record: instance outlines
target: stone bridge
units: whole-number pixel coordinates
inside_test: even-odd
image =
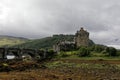
[[[7,59],[8,54],[9,55],[11,55],[15,56],[15,59],[22,59],[24,55],[25,56],[27,55],[32,56],[30,57],[34,59],[38,57],[41,58],[46,58],[46,53],[47,55],[48,50],[42,50],[32,49],[18,48],[0,48],[0,59],[3,59],[1,60],[6,59]]]

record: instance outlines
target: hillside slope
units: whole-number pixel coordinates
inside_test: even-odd
[[[26,38],[18,37],[8,36],[4,35],[0,35],[0,47],[8,47],[20,44],[25,43],[27,41],[29,40]]]
[[[32,40],[22,44],[14,46],[14,47],[27,48],[33,48],[37,49],[44,48],[52,48],[54,44],[55,44],[60,41],[66,40],[69,41],[73,41],[74,39],[74,35],[53,35],[52,37],[48,37],[40,39]],[[93,44],[93,43],[90,39],[90,43]]]
[[[53,35],[53,37],[47,37],[45,38],[32,40],[22,44],[14,46],[15,47],[28,48],[33,48],[37,49],[42,48],[52,48],[53,45],[60,41],[67,40],[72,41],[74,37],[74,35]]]

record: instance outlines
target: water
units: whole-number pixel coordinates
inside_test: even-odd
[[[16,57],[13,55],[7,55],[7,59],[14,59]]]

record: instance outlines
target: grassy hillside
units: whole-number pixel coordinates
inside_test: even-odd
[[[0,35],[0,47],[7,47],[16,45],[24,43],[27,41],[28,41],[28,39],[20,37],[16,37],[8,36]]]

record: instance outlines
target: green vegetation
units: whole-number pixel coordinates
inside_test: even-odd
[[[70,55],[72,56],[62,57],[59,59],[64,59],[62,60],[67,59],[72,59],[85,60],[120,60],[120,56],[112,57],[104,57],[106,56],[102,57],[97,57],[93,56],[85,57],[79,57],[75,55]]]
[[[57,42],[66,40],[69,41],[73,41],[74,37],[74,35],[64,35],[60,34],[62,35],[54,35],[51,37],[41,38],[43,39],[30,40],[23,38],[7,36],[0,36],[0,47],[15,47],[28,48],[41,49],[45,49],[47,48],[51,50],[49,50],[49,54],[46,55],[49,56],[50,59],[52,57],[54,52],[51,49],[52,48],[54,44],[59,43]],[[69,51],[62,51],[56,56],[59,58],[73,58],[88,59],[119,59],[120,54],[120,50],[116,50],[116,49],[112,47],[108,47],[103,45],[95,44],[97,45],[93,45],[88,47],[81,47],[75,50]],[[93,42],[90,39],[92,45]]]
[[[116,56],[117,54],[117,50],[115,48],[111,47],[107,47],[106,52],[108,52],[108,55],[111,56]]]
[[[91,60],[97,60],[95,59],[100,60],[112,60],[110,59],[115,60],[119,60],[120,58],[120,51],[119,51],[112,47],[109,47],[101,45],[94,45],[90,47],[80,47],[80,48],[73,51],[60,51],[62,52],[58,53],[57,58],[68,59],[76,59]]]
[[[22,44],[14,46],[15,47],[29,48],[39,49],[42,48],[52,48],[54,44],[59,43],[57,42],[65,40],[72,41],[73,41],[74,37],[74,35],[64,35],[60,34],[62,35],[53,35],[53,37],[48,37],[40,39],[32,40]]]
[[[25,43],[13,46],[14,47],[28,48],[38,49],[43,48],[49,48],[50,49],[54,47],[52,46],[61,41],[67,40],[65,41],[73,41],[74,39],[74,35],[65,35],[61,34],[59,35],[54,35],[51,37],[47,37],[45,38],[32,40]],[[92,40],[89,41],[90,44],[94,44]]]
[[[8,36],[0,36],[0,47],[8,47],[20,44],[24,43],[29,40],[25,38],[16,37]]]
[[[82,47],[77,51],[77,55],[80,57],[85,57],[90,55],[90,50],[88,48]]]
[[[115,68],[116,69],[120,69],[120,66],[118,65],[112,65],[104,63],[83,63],[85,62],[77,63],[66,62],[60,61],[52,61],[54,62],[47,63],[45,66],[49,68],[54,68],[59,67],[66,68],[64,67],[70,68],[74,68],[72,67],[76,68],[80,68],[84,69],[82,68],[93,69],[106,69],[111,68],[109,69]]]

